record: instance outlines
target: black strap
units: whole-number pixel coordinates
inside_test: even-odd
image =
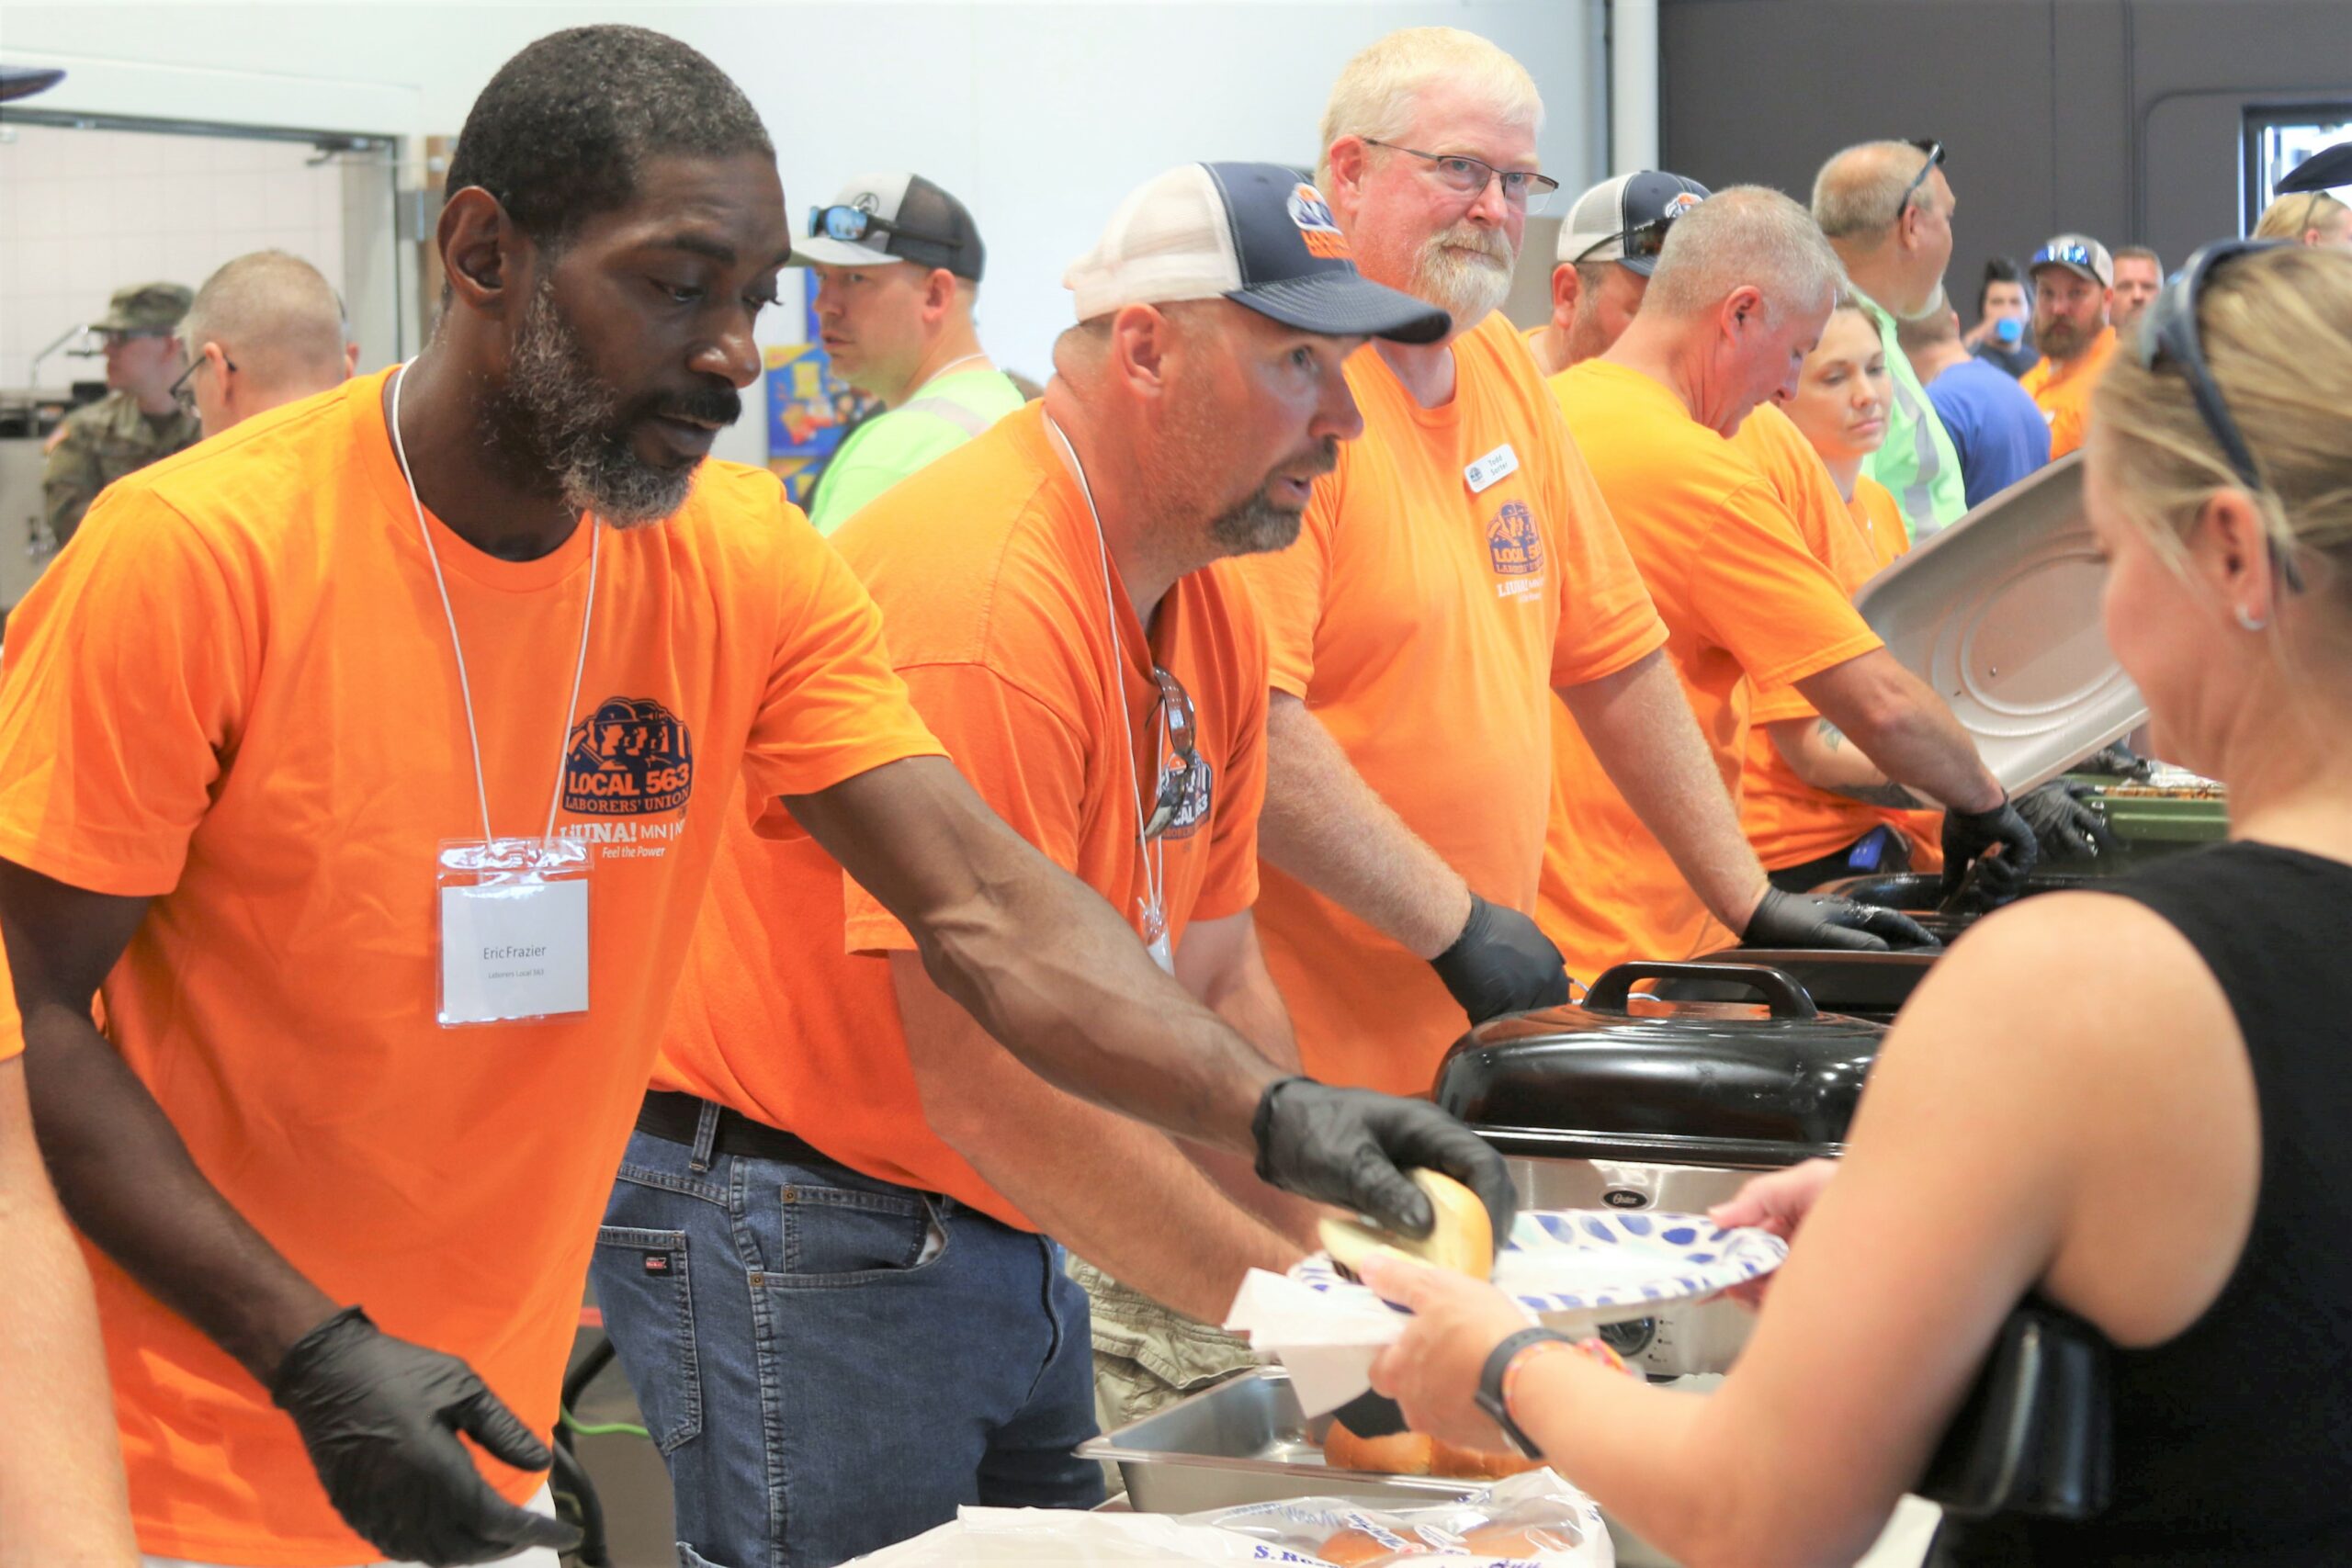
[[[773,1160],[839,1171],[863,1181],[874,1180],[831,1158],[796,1134],[752,1120],[730,1109],[721,1108],[712,1148],[713,1154]],[[690,1147],[694,1145],[705,1100],[686,1093],[657,1090],[648,1092],[636,1124],[639,1131]]]
[[[1511,1417],[1504,1399],[1503,1380],[1510,1364],[1520,1352],[1535,1343],[1548,1341],[1574,1344],[1566,1335],[1540,1325],[1520,1330],[1502,1340],[1487,1357],[1481,1371],[1475,1402],[1501,1427],[1505,1435],[1522,1456],[1532,1459],[1544,1458],[1542,1450]]]

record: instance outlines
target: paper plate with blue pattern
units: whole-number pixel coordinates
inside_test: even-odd
[[[1599,1322],[1649,1315],[1661,1308],[1696,1303],[1775,1269],[1787,1255],[1787,1242],[1758,1228],[1722,1228],[1702,1214],[1579,1210],[1521,1212],[1497,1261],[1495,1282],[1538,1316]],[[1292,1269],[1290,1278],[1316,1291],[1370,1293],[1339,1273],[1327,1254],[1317,1253]]]

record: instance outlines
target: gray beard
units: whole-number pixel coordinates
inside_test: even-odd
[[[543,281],[526,308],[510,353],[506,383],[491,395],[483,412],[484,439],[519,468],[552,479],[567,507],[594,514],[615,527],[628,528],[659,523],[678,512],[691,490],[698,463],[670,470],[643,462],[629,446],[624,401],[617,389],[597,377],[577,335],[553,299],[551,284]]]
[[[1302,513],[1279,509],[1272,503],[1269,487],[1264,487],[1209,522],[1208,536],[1223,556],[1270,553],[1284,549],[1296,540],[1302,523]]]

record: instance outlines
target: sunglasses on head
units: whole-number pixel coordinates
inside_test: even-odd
[[[903,226],[854,206],[838,205],[811,207],[808,231],[809,237],[823,237],[844,243],[857,243],[872,232],[892,233],[933,245],[952,247],[956,242],[923,231]]]
[[[2062,265],[2077,266],[2096,272],[2094,254],[2086,244],[2072,243],[2062,245],[2047,245],[2034,253],[2028,265],[2030,269],[2046,265]]]
[[[1661,254],[1668,232],[1679,213],[1676,213],[1650,220],[1594,242],[1574,259],[1579,262],[1590,260],[1595,252],[1613,243],[1619,245],[1622,257],[1654,259]]]
[[[1153,674],[1160,694],[1158,707],[1165,739],[1153,807],[1144,826],[1143,838],[1146,841],[1158,838],[1170,827],[1192,792],[1200,764],[1195,737],[1196,713],[1187,692],[1174,675],[1155,666]]]
[[[2198,250],[2165,285],[2142,319],[2136,347],[2138,363],[2151,373],[2169,367],[2188,380],[2197,410],[2233,470],[2251,491],[2267,489],[2248,446],[2205,359],[2198,317],[2199,299],[2209,280],[2220,267],[2251,253],[2278,248],[2293,242],[2238,240],[2215,243]],[[2301,592],[2305,583],[2294,560],[2274,536],[2269,542],[2274,569],[2290,592]]]
[[[1905,144],[1919,151],[1926,160],[1916,175],[1905,187],[1897,204],[1895,215],[1898,219],[1908,207],[1912,197],[1922,186],[1932,170],[1945,162],[1946,152],[1941,141],[1931,138],[1905,139]]]

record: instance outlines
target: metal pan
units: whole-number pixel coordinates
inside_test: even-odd
[[[1245,1374],[1080,1446],[1080,1457],[1119,1465],[1131,1506],[1137,1512],[1179,1514],[1304,1496],[1329,1495],[1421,1506],[1467,1495],[1486,1483],[1441,1478],[1380,1474],[1326,1466],[1319,1444],[1331,1418],[1305,1416],[1284,1370],[1268,1367]]]

